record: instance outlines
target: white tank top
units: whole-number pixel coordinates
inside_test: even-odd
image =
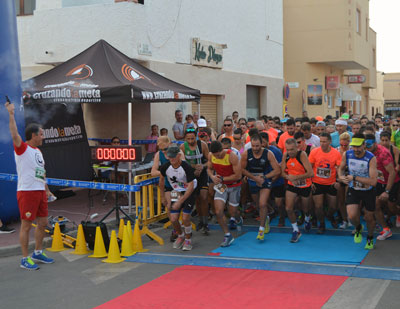
[[[45,177],[44,160],[41,151],[37,148],[30,147],[27,143],[23,142],[19,148],[14,146],[15,150],[15,156],[16,166],[18,178],[18,182],[17,191],[30,191],[45,190]]]

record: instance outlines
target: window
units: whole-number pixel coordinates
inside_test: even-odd
[[[372,50],[372,60],[373,68],[376,68],[376,50],[374,47]]]
[[[246,91],[246,114],[247,118],[254,118],[258,119],[260,115],[260,88],[255,86],[247,86]]]
[[[361,12],[358,8],[356,11],[356,32],[359,34],[361,34]]]
[[[36,0],[14,0],[15,4],[16,12],[17,16],[32,15],[33,15],[33,11],[35,10],[36,4]]]

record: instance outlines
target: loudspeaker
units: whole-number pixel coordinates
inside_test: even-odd
[[[85,238],[86,241],[90,250],[94,250],[95,239],[96,229],[97,226],[100,226],[101,231],[105,247],[107,252],[108,252],[109,246],[110,241],[107,229],[107,226],[102,222],[100,222],[82,221],[81,223],[83,227]]]

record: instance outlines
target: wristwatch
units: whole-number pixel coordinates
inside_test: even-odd
[[[388,195],[390,192],[390,190],[385,190],[385,191]]]

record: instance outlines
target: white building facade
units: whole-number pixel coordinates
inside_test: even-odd
[[[236,111],[243,117],[264,115],[282,116],[283,70],[283,41],[282,0],[243,1],[239,0],[204,0],[200,1],[180,0],[173,1],[153,0],[144,0],[144,4],[126,1],[102,0],[36,0],[36,8],[32,15],[18,17],[19,44],[23,80],[35,76],[72,57],[102,38],[119,50],[154,71],[170,79],[201,91],[201,114],[213,121],[213,126],[220,128],[224,118]],[[126,102],[121,102],[120,106],[102,106],[88,105],[84,107],[86,125],[89,137],[106,138],[116,135],[126,139]],[[191,103],[159,103],[150,105],[134,104],[133,117],[134,122],[133,137],[139,139],[144,138],[150,131],[150,125],[154,123],[169,130],[170,135],[176,109],[182,109],[185,115],[193,112]]]

